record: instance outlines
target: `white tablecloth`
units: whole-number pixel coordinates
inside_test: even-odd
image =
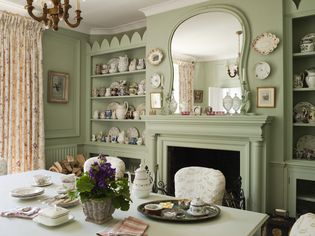
[[[0,236],[37,236],[64,235],[83,236],[94,235],[110,224],[129,216],[133,216],[143,220],[149,224],[148,236],[169,236],[173,235],[186,236],[192,236],[196,235],[201,236],[245,236],[254,235],[256,231],[259,231],[263,223],[267,220],[268,216],[264,214],[220,206],[221,212],[219,217],[206,221],[195,223],[175,223],[156,221],[147,218],[137,211],[137,206],[143,202],[164,199],[167,197],[160,195],[152,194],[148,199],[140,199],[132,198],[133,202],[129,211],[125,212],[116,210],[113,216],[115,218],[112,222],[99,225],[85,221],[85,217],[80,205],[70,208],[71,212],[70,214],[74,216],[75,220],[59,226],[53,227],[44,226],[27,219],[10,218],[0,217]],[[46,207],[40,202],[45,198],[56,195],[56,189],[61,185],[60,174],[41,170],[5,176],[0,176],[0,211],[14,208],[18,206],[35,206]],[[45,187],[45,194],[34,199],[22,200],[11,197],[9,193],[12,189],[19,187],[31,186],[33,181],[31,176],[41,173],[48,174],[52,176],[53,185]]]

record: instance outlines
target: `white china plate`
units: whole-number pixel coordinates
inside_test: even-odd
[[[304,118],[304,113],[310,114],[314,106],[311,103],[307,102],[300,102],[295,105],[293,110],[296,115],[295,114],[295,118],[296,122],[303,122]]]
[[[139,137],[139,133],[137,129],[133,127],[129,128],[128,128],[127,132],[127,136],[129,139],[132,138],[138,138]]]
[[[315,151],[315,136],[311,135],[305,135],[301,137],[300,137],[297,142],[297,150],[300,151],[305,151],[303,150],[307,149]]]
[[[107,62],[108,67],[109,66],[113,63],[117,64],[118,67],[119,62],[119,58],[113,58],[111,59]]]
[[[73,215],[69,215],[67,219],[64,221],[57,224],[58,223],[48,222],[41,221],[39,217],[37,217],[33,218],[34,223],[35,222],[43,225],[52,227],[64,224],[74,219],[75,217]]]
[[[43,187],[52,185],[54,183],[52,181],[48,181],[48,182],[42,184],[32,183],[32,186],[37,187]]]
[[[277,36],[271,33],[267,32],[265,32],[255,38],[252,45],[254,49],[255,50],[259,53],[263,55],[267,55],[272,52],[276,49],[280,40]]]
[[[10,192],[12,197],[24,198],[33,197],[44,193],[45,190],[43,188],[37,187],[22,187],[14,189]]]
[[[207,209],[206,209],[204,214],[195,214],[190,211],[190,208],[189,210],[188,208],[187,213],[193,216],[197,216],[195,217],[202,216],[209,215],[210,211]]]
[[[118,108],[116,107],[120,104],[117,102],[111,102],[107,107],[108,110],[110,110],[114,111]]]
[[[118,136],[120,131],[119,128],[115,127],[112,127],[109,131],[109,133],[108,133],[111,137],[116,136]]]
[[[120,88],[120,84],[116,81],[114,82],[110,85],[110,88],[115,89],[113,88],[119,89]]]

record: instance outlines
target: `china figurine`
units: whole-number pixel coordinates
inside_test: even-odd
[[[113,62],[113,63],[110,64],[109,74],[110,73],[116,73],[118,68],[117,69],[117,64]]]
[[[145,62],[144,58],[140,58],[138,61],[138,65],[136,66],[137,70],[140,70],[145,69]]]
[[[105,97],[107,97],[111,96],[111,88],[109,87],[110,88],[106,88]]]
[[[124,119],[125,119],[127,111],[128,111],[129,106],[127,101],[123,101],[125,102],[121,105],[117,105],[116,111],[116,115],[117,119],[121,120]]]
[[[139,83],[138,88],[138,95],[144,95],[145,93],[145,85],[141,83]]]
[[[132,59],[129,65],[129,71],[135,71],[136,70],[137,60],[135,57],[134,59]]]
[[[95,110],[93,114],[93,119],[99,119],[99,111],[97,110]]]
[[[119,134],[118,138],[117,139],[118,143],[123,144],[125,140],[125,131],[121,131]]]
[[[119,56],[119,60],[118,67],[119,72],[124,72],[128,70],[128,68],[129,60],[127,55],[123,55],[125,56]]]

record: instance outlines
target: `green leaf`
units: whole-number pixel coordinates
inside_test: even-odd
[[[79,193],[90,192],[91,192],[95,185],[94,181],[92,181],[89,177],[89,176],[84,175],[82,176],[78,179],[77,178],[76,185],[77,190]]]

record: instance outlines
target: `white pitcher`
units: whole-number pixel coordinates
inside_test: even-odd
[[[129,106],[127,101],[123,101],[125,102],[121,105],[117,105],[116,111],[116,115],[117,119],[121,120],[124,119],[125,119],[126,114],[128,110]]]
[[[308,72],[307,73],[307,76],[305,77],[305,81],[308,86],[308,87],[313,88],[315,87],[315,68],[311,68],[304,71]]]
[[[123,55],[125,56],[119,56],[119,60],[118,67],[119,72],[124,72],[128,70],[129,60],[127,55]]]

